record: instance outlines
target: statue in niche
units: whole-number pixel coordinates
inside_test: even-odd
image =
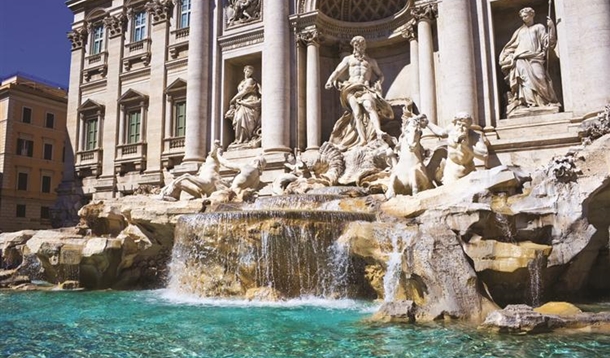
[[[557,39],[555,26],[551,18],[547,17],[548,32],[542,24],[534,24],[534,9],[527,7],[518,12],[524,24],[516,30],[509,41],[500,52],[499,63],[510,88],[507,109],[507,116],[512,117],[535,113],[557,113],[560,106],[553,88],[551,79],[545,66],[550,50],[555,47]]]
[[[261,8],[260,0],[229,0],[229,5],[227,9],[227,19],[228,17],[227,25],[230,26],[237,24],[244,23],[260,18],[260,14]]]
[[[219,173],[220,166],[219,157],[219,153],[221,149],[219,141],[215,141],[214,145],[207,157],[204,164],[201,166],[196,175],[188,174],[183,174],[161,189],[160,195],[160,199],[170,201],[179,201],[182,190],[196,198],[201,198],[210,195],[219,190],[227,189],[227,185],[223,182]]]
[[[381,95],[381,87],[384,77],[376,61],[365,54],[366,42],[363,36],[355,36],[350,43],[353,47],[353,53],[343,59],[328,79],[325,85],[325,89],[337,88],[340,92],[341,106],[347,111],[336,122],[328,141],[343,151],[356,146],[365,146],[369,142],[387,137],[386,133],[381,130],[380,122],[382,118],[392,119],[394,114],[390,105]],[[339,82],[340,77],[347,72],[348,76],[347,81]],[[377,77],[377,81],[372,85],[373,74]]]
[[[472,128],[473,124],[473,120],[470,114],[465,112],[459,112],[453,119],[451,124],[446,129],[438,126],[432,123],[428,123],[428,128],[437,136],[447,138],[446,159],[440,167],[442,171],[442,177],[440,181],[445,185],[452,183],[465,176],[475,170],[474,158],[476,158],[486,162],[488,157],[488,142],[485,136],[476,132]],[[436,172],[435,175],[428,177],[437,177]],[[434,154],[431,160],[434,161]],[[434,167],[429,164],[428,167]]]
[[[244,74],[244,78],[239,84],[237,88],[238,92],[230,101],[230,109],[225,113],[225,118],[232,121],[232,125],[235,133],[235,140],[228,147],[229,150],[236,149],[260,147],[261,138],[260,134],[261,124],[261,91],[260,84],[252,77],[254,72],[254,67],[250,65],[246,65],[243,70]]]
[[[392,172],[389,181],[388,188],[385,195],[388,199],[393,197],[397,194],[408,195],[414,195],[421,191],[433,188],[434,187],[428,176],[427,169],[424,163],[425,150],[420,143],[423,131],[428,126],[429,122],[427,118],[423,113],[417,116],[403,116],[402,133],[394,150],[399,153],[399,160],[394,162],[392,166]]]

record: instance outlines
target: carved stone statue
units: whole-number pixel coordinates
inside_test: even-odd
[[[215,141],[214,145],[205,162],[200,168],[197,175],[188,174],[183,174],[161,189],[160,198],[163,200],[175,201],[180,199],[180,195],[182,191],[186,192],[196,198],[209,196],[215,191],[228,188],[222,181],[219,173],[220,165],[218,153],[220,149],[219,141]]]
[[[260,179],[266,165],[266,160],[262,154],[254,159],[249,163],[240,165],[232,163],[224,158],[222,156],[222,152],[217,156],[220,163],[226,168],[239,172],[234,178],[229,188],[239,195],[244,191],[249,189],[254,190],[258,190]]]
[[[252,77],[254,70],[253,66],[248,65],[243,68],[244,78],[238,85],[238,92],[230,101],[230,107],[224,117],[231,120],[235,133],[235,138],[234,142],[230,144],[228,149],[253,148],[260,146],[261,108],[261,95],[260,84]]]
[[[424,114],[412,117],[403,116],[402,133],[399,139],[399,142],[395,149],[399,154],[399,161],[393,166],[386,194],[386,198],[392,198],[397,194],[410,195],[414,195],[421,191],[433,188],[433,185],[428,176],[426,168],[423,163],[424,155],[424,149],[420,143],[423,130],[428,126],[428,120]]]
[[[229,0],[229,5],[227,9],[227,25],[231,26],[235,24],[244,23],[260,18],[260,14],[261,8],[260,0]]]
[[[534,9],[527,7],[518,12],[524,24],[516,30],[509,41],[500,52],[499,63],[510,88],[507,110],[508,118],[534,112],[542,113],[547,112],[557,112],[560,105],[558,101],[545,65],[550,50],[556,46],[556,32],[554,22],[547,17],[548,32],[542,24],[534,24]]]
[[[365,54],[366,42],[363,36],[355,36],[350,43],[353,47],[353,53],[344,58],[327,80],[325,87],[327,89],[334,87],[340,91],[340,98],[342,106],[346,111],[340,119],[336,122],[330,137],[329,141],[341,150],[346,150],[355,146],[363,146],[372,140],[379,139],[388,135],[381,130],[380,119],[385,118],[391,119],[394,115],[391,106],[381,95],[381,87],[384,77],[376,61]],[[339,82],[340,77],[347,72],[348,76],[347,81]],[[377,81],[372,85],[373,75],[377,77]]]
[[[442,183],[446,185],[454,182],[475,170],[474,158],[477,158],[486,162],[488,155],[488,142],[484,135],[478,133],[472,129],[473,121],[471,115],[465,112],[460,112],[452,119],[452,124],[445,129],[435,125],[432,123],[428,123],[428,127],[436,136],[447,138],[447,156],[442,173]]]

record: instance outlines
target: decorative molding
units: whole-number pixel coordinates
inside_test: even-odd
[[[438,7],[437,3],[427,3],[426,5],[419,6],[412,8],[410,12],[412,16],[417,22],[422,21],[434,21],[438,16]]]
[[[312,27],[300,32],[296,34],[296,40],[306,45],[314,45],[319,46],[320,42],[323,41],[324,37],[323,33],[318,29],[316,27]]]
[[[82,26],[83,27],[76,28],[67,33],[67,37],[70,41],[72,50],[82,49],[87,42],[88,31],[86,27]]]
[[[122,35],[125,31],[128,18],[127,18],[126,14],[122,12],[115,15],[110,15],[104,18],[103,22],[106,27],[108,31],[109,37],[112,38]]]
[[[407,22],[403,28],[401,32],[402,37],[406,38],[408,41],[412,41],[417,39],[417,23],[415,19],[412,19]]]
[[[154,25],[162,23],[168,21],[171,16],[171,12],[174,4],[173,4],[172,0],[153,0],[145,4],[146,9],[151,15],[153,20],[152,23]]]
[[[264,32],[263,28],[259,28],[250,32],[228,35],[219,38],[218,41],[219,44],[223,50],[231,50],[256,44],[264,42]]]

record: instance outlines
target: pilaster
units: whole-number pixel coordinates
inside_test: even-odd
[[[437,124],[436,89],[434,62],[433,52],[434,48],[432,30],[432,25],[437,16],[437,4],[427,4],[422,6],[413,8],[411,12],[413,17],[417,22],[417,33],[419,49],[418,53],[419,65],[420,101],[419,105],[420,113],[425,113],[432,123]]]

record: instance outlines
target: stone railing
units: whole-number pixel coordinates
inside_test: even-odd
[[[108,53],[105,51],[97,54],[90,55],[85,58],[85,62],[84,67],[87,68],[97,67],[98,66],[107,64],[108,57]]]
[[[98,148],[98,149],[80,151],[76,153],[76,158],[75,169],[78,176],[82,177],[91,175],[96,176],[101,173],[102,153],[102,149]]]
[[[188,27],[184,28],[171,31],[170,42],[168,46],[168,51],[170,59],[177,59],[181,54],[186,55],[188,48],[189,33],[190,31]]]
[[[138,143],[118,145],[116,148],[115,159],[115,167],[119,173],[124,170],[124,167],[133,166],[134,170],[139,170],[145,166],[147,146],[145,142],[140,142]]]

